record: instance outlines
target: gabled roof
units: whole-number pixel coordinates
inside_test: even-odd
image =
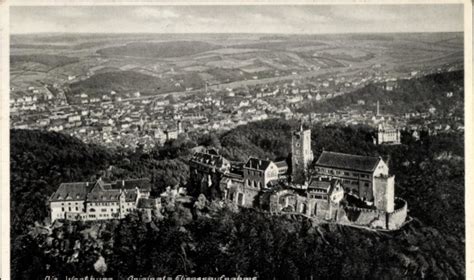
[[[327,180],[322,181],[324,180],[313,179],[310,183],[308,187],[308,189],[323,189],[328,192],[331,187],[331,181]]]
[[[61,184],[56,192],[50,197],[50,201],[84,200],[97,202],[102,201],[118,201],[123,189],[125,196],[125,201],[135,201],[137,196],[136,188],[138,187],[140,191],[146,192],[150,192],[151,190],[150,180],[148,178],[125,180],[120,180],[113,182],[109,182],[100,178],[95,182],[86,182],[64,183]]]
[[[245,168],[255,169],[263,171],[267,169],[272,162],[273,161],[268,160],[253,158],[251,157],[244,166],[244,168]]]
[[[54,201],[77,200],[85,200],[87,194],[93,186],[94,182],[77,182],[73,183],[62,183],[56,191],[56,192],[51,195],[50,201]]]
[[[129,190],[133,189],[133,190],[137,187],[142,191],[151,191],[150,179],[148,178],[141,178],[139,179],[118,180],[113,183],[112,184],[112,188],[115,189],[124,189]]]
[[[136,201],[137,197],[138,194],[137,194],[136,190],[125,190],[125,201],[127,202],[131,202]]]
[[[309,191],[314,190],[322,190],[326,192],[328,194],[332,193],[334,189],[336,186],[341,184],[340,180],[335,178],[316,177],[312,177],[310,182],[308,188]]]
[[[193,155],[193,156],[190,161],[198,163],[203,165],[217,167],[217,168],[221,168],[224,164],[228,164],[230,165],[229,161],[220,155],[218,155],[207,153],[198,152]]]
[[[87,201],[89,202],[93,201],[94,202],[118,202],[120,198],[120,194],[121,194],[120,190],[106,190],[102,191],[90,192],[87,196]]]
[[[316,166],[330,167],[350,170],[354,170],[368,172],[373,172],[381,160],[380,157],[364,156],[324,151],[323,152],[317,161]]]

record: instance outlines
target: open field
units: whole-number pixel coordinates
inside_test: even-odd
[[[289,79],[304,77],[316,77],[329,72],[350,73],[372,68],[377,65],[383,65],[386,72],[415,71],[419,68],[434,68],[449,64],[463,64],[463,37],[461,33],[431,33],[429,34],[362,34],[304,35],[194,34],[112,34],[88,34],[74,35],[64,34],[11,36],[11,62],[12,84],[21,90],[38,81],[55,80],[68,86],[67,76],[75,76],[72,92],[83,91],[93,94],[118,88],[125,92],[136,90],[157,93],[174,92],[188,88],[203,88],[206,82],[213,85],[224,84],[258,84],[280,79],[284,76]],[[299,76],[291,76],[291,72],[297,72]],[[265,73],[263,77],[254,77],[260,73]],[[132,77],[139,78],[135,82]],[[129,81],[128,85],[122,81]]]

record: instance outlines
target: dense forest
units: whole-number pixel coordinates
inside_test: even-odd
[[[53,229],[49,235],[41,225],[47,216],[47,199],[61,182],[94,179],[112,168],[112,176],[118,178],[134,178],[146,176],[152,179],[154,194],[159,194],[169,185],[187,185],[188,171],[186,162],[190,155],[190,148],[200,145],[217,147],[222,154],[232,160],[246,160],[249,155],[274,159],[288,157],[290,146],[290,131],[298,126],[296,121],[268,120],[241,126],[220,135],[190,135],[169,143],[149,153],[110,150],[97,146],[87,145],[71,137],[49,132],[15,130],[11,131],[11,175],[12,225],[11,236],[12,276],[16,279],[29,279],[44,275],[104,275],[122,279],[130,275],[139,276],[185,275],[208,276],[257,276],[262,279],[462,279],[465,272],[464,247],[464,161],[463,134],[454,132],[422,137],[420,141],[415,141],[407,131],[402,134],[402,146],[375,146],[372,140],[374,133],[371,128],[363,126],[352,127],[312,125],[312,144],[316,159],[323,149],[365,155],[380,155],[389,163],[390,172],[396,175],[396,195],[407,199],[413,221],[397,232],[381,233],[335,225],[312,226],[308,221],[267,215],[251,209],[237,211],[232,205],[222,206],[201,197],[192,207],[174,204],[164,209],[162,218],[143,224],[135,213],[123,220],[98,223],[66,223]]]

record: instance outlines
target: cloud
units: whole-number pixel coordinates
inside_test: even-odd
[[[363,32],[408,32],[463,31],[463,12],[462,5],[285,5],[268,5],[202,6],[173,6],[94,6],[56,7],[15,6],[10,9],[11,32],[16,33],[57,32],[94,32],[107,33],[136,32],[179,33],[187,32],[194,33],[206,32],[229,33],[338,33]]]
[[[139,18],[146,19],[156,19],[160,20],[169,19],[175,19],[180,17],[180,15],[174,11],[169,8],[165,7],[140,7],[134,9],[134,15]]]

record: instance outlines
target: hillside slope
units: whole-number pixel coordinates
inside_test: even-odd
[[[454,111],[461,116],[463,115],[464,89],[464,73],[461,71],[455,71],[435,74],[408,80],[399,80],[392,92],[384,89],[385,83],[371,84],[353,92],[336,97],[323,102],[312,102],[303,107],[300,111],[305,113],[312,112],[333,112],[349,106],[352,108],[358,108],[375,112],[377,100],[380,104],[380,111],[385,114],[389,113],[396,114],[418,112],[427,112],[431,106],[436,107],[437,113],[444,114]],[[358,100],[363,100],[366,105],[358,105]],[[450,91],[453,96],[447,96]]]

